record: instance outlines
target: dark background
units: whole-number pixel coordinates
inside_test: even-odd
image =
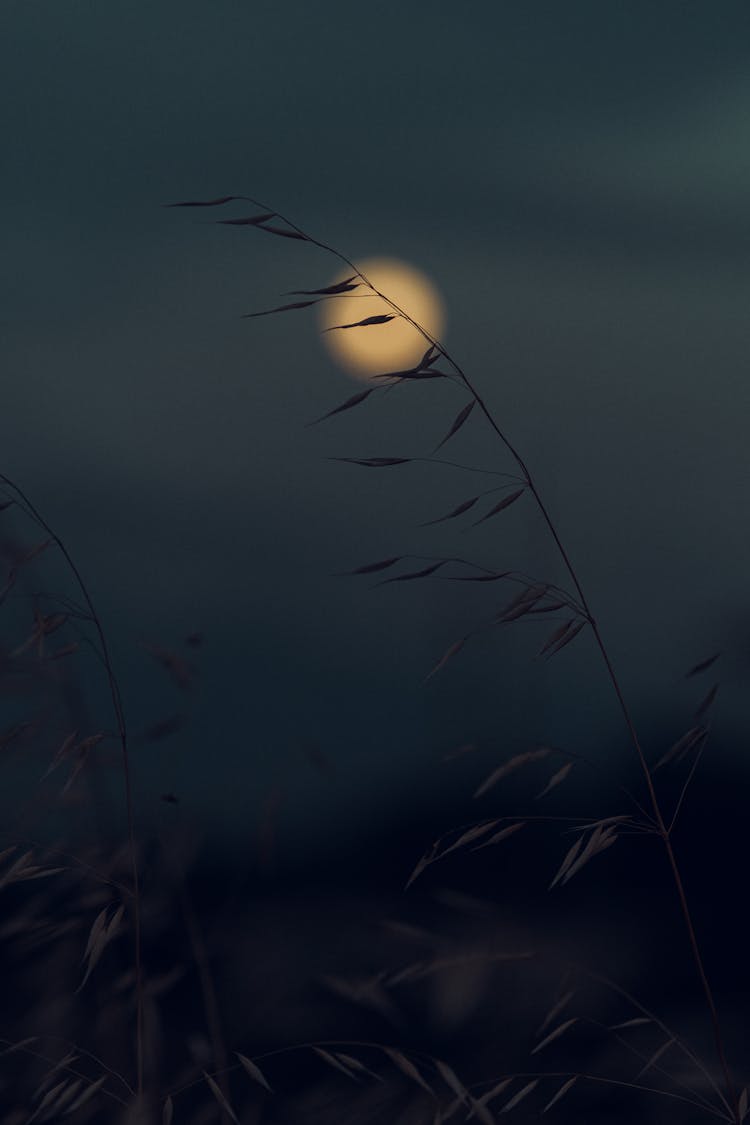
[[[510,636],[466,655],[438,685],[418,689],[424,671],[482,610],[448,582],[373,591],[331,574],[385,554],[447,552],[469,543],[477,561],[552,574],[557,565],[530,504],[468,537],[416,525],[469,495],[474,482],[435,468],[376,476],[325,461],[325,456],[423,453],[464,401],[450,388],[424,388],[385,407],[306,431],[304,424],[352,392],[319,343],[314,319],[241,321],[240,314],[274,303],[279,291],[327,283],[336,264],[310,248],[250,231],[212,227],[159,204],[232,192],[254,194],[351,255],[399,255],[431,274],[448,304],[448,341],[532,466],[578,564],[639,717],[681,723],[675,681],[689,664],[720,647],[725,653],[719,726],[739,737],[748,654],[746,259],[748,239],[748,16],[740,4],[709,13],[703,4],[478,4],[469,11],[447,5],[170,4],[4,3],[0,7],[3,140],[3,464],[64,534],[91,583],[117,649],[129,705],[137,713],[145,690],[137,641],[169,642],[196,628],[207,636],[191,743],[154,783],[198,796],[212,836],[243,831],[259,793],[294,772],[301,742],[323,745],[340,772],[336,796],[307,778],[294,794],[285,833],[303,823],[307,840],[342,832],[425,784],[425,767],[441,744],[484,736],[501,750],[514,736],[572,739],[606,759],[619,736],[615,708],[586,641],[548,672],[520,660],[537,642]],[[502,468],[500,455],[477,420],[453,444],[455,459]]]
[[[728,821],[730,791],[745,774],[750,617],[747,505],[747,255],[750,232],[750,19],[745,5],[692,3],[350,4],[27,2],[0,1],[1,212],[4,235],[0,328],[3,380],[0,468],[24,487],[66,541],[86,577],[107,628],[134,730],[175,712],[190,720],[175,738],[137,743],[134,762],[139,820],[146,833],[170,815],[159,795],[173,792],[204,864],[285,874],[294,886],[398,887],[433,834],[478,814],[470,793],[499,760],[541,739],[595,758],[604,779],[576,774],[575,811],[618,811],[614,771],[631,770],[623,725],[597,655],[585,634],[549,665],[531,659],[543,637],[524,625],[476,642],[426,687],[421,681],[449,644],[498,605],[498,592],[435,580],[381,588],[336,573],[393,554],[468,554],[482,564],[564,578],[534,506],[525,502],[475,532],[417,525],[473,494],[474,477],[431,465],[372,472],[325,458],[429,453],[464,401],[454,388],[427,383],[314,429],[304,425],[357,390],[324,352],[313,316],[241,320],[288,290],[327,284],[337,270],[334,260],[304,244],[206,224],[210,214],[162,209],[166,202],[241,192],[258,197],[352,257],[393,254],[423,269],[440,289],[449,312],[446,339],[531,467],[577,564],[652,759],[685,730],[704,689],[721,679],[705,773],[683,846],[702,865],[708,813]],[[197,630],[195,691],[182,693],[161,678],[143,644],[177,648]],[[476,417],[445,451],[462,462],[513,470]],[[722,908],[742,912],[734,858],[721,866]],[[723,657],[705,684],[681,679],[690,665],[720,649]],[[660,901],[659,881],[647,865],[639,885]],[[701,886],[708,920],[716,917],[707,874]],[[477,753],[445,763],[444,756],[469,742]]]

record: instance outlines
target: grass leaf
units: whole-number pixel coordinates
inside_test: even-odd
[[[562,878],[562,884],[567,883],[587,863],[596,855],[613,845],[617,839],[615,827],[611,825],[604,827],[598,824],[581,853],[569,867]]]
[[[569,619],[552,632],[543,645],[538,654],[540,656],[544,654],[561,640],[575,622],[575,619]]]
[[[553,789],[565,781],[574,767],[574,762],[569,762],[564,765],[555,773],[551,777],[544,788],[536,795],[536,799],[540,799],[549,793]]]
[[[66,1111],[66,1116],[80,1108],[90,1100],[105,1084],[107,1080],[106,1075],[91,1083],[80,1095],[79,1095],[73,1103],[69,1105]]]
[[[376,585],[382,585],[397,582],[415,580],[430,576],[440,568],[445,565],[445,560],[441,560],[426,567],[419,570],[394,576],[381,581]]]
[[[358,275],[352,275],[343,281],[326,286],[318,289],[289,291],[286,295],[338,295],[350,291],[359,287],[362,283],[356,280]]]
[[[209,200],[191,201],[182,201],[163,205],[167,208],[208,207],[220,206],[233,201],[246,201],[246,197],[230,195]]]
[[[461,650],[468,639],[468,634],[452,644],[437,663],[431,670],[423,681],[423,685],[426,683],[442,669],[449,660],[450,660]]]
[[[396,314],[379,314],[370,316],[356,322],[332,326],[324,330],[326,332],[337,330],[384,324],[396,318]]]
[[[576,1083],[578,1075],[573,1077],[564,1082],[553,1097],[544,1107],[542,1112],[545,1113],[561,1100],[564,1096],[572,1087]]]
[[[469,403],[465,405],[456,417],[447,433],[437,445],[433,451],[435,453],[464,425],[476,404],[473,398]]]
[[[389,457],[357,458],[340,457],[329,458],[336,461],[369,467],[378,468],[394,466],[410,462],[413,458]]]
[[[475,851],[487,847],[495,845],[503,841],[513,835],[524,827],[527,821],[519,821],[506,827],[494,834],[487,840],[473,849]]]
[[[561,1013],[573,998],[575,994],[574,990],[569,990],[560,997],[553,1005],[544,1018],[536,1033],[537,1035],[541,1035],[546,1029]]]
[[[365,400],[368,396],[372,394],[375,388],[371,387],[348,398],[345,402],[318,418],[313,422],[307,425],[314,425],[335,415],[348,410],[358,405]]]
[[[704,740],[708,733],[708,728],[699,724],[691,728],[666,751],[653,768],[654,771],[671,762],[676,758],[681,758],[697,745]]]
[[[533,1079],[525,1085],[502,1107],[500,1112],[504,1114],[512,1110],[535,1089],[538,1084],[539,1079]]]
[[[313,1047],[314,1052],[328,1065],[342,1073],[353,1081],[358,1081],[358,1079],[351,1069],[341,1058],[330,1052],[320,1047]]]
[[[318,303],[317,299],[295,302],[286,304],[269,309],[242,315],[241,319],[250,319],[274,314],[287,311],[301,309],[309,307]]]
[[[707,694],[703,699],[696,710],[694,717],[699,720],[711,707],[717,695],[719,688],[719,684],[715,683],[711,688]]]
[[[275,217],[275,213],[262,213],[251,216],[220,220],[216,221],[217,225],[244,226],[260,226],[269,220]]]
[[[480,785],[473,794],[474,798],[480,798],[503,778],[529,762],[540,760],[548,756],[552,752],[547,746],[533,750],[524,752],[513,757],[492,772]]]
[[[488,574],[473,575],[453,576],[448,576],[447,580],[452,581],[481,582],[490,582],[499,580],[506,577],[513,572],[507,571],[502,572],[495,572]]]
[[[699,662],[689,669],[684,678],[689,678],[701,673],[711,667],[722,653],[718,652],[713,655]]]
[[[273,1093],[273,1090],[257,1064],[247,1057],[239,1053],[236,1053],[241,1064],[249,1076],[256,1082],[265,1088],[268,1092]]]
[[[267,225],[259,225],[258,229],[271,233],[278,236],[297,240],[308,241],[308,237],[300,232],[289,229]]]
[[[566,854],[554,878],[550,884],[549,889],[555,887],[562,879],[581,851],[583,844],[583,837],[579,836]]]
[[[404,556],[397,556],[369,564],[365,564],[350,571],[344,573],[347,575],[357,575],[374,573],[388,568],[392,566],[396,563],[403,560]]]
[[[383,1051],[399,1070],[432,1096],[434,1096],[434,1092],[412,1062],[401,1052],[389,1047],[383,1047]]]
[[[522,487],[501,500],[488,512],[473,524],[476,526],[484,522],[500,512],[504,510],[518,500],[525,490],[525,487]]]
[[[236,1125],[239,1125],[239,1121],[233,1109],[217,1083],[208,1073],[204,1071],[203,1075],[216,1101]]]
[[[675,1038],[671,1037],[660,1046],[650,1057],[638,1073],[635,1080],[638,1081],[676,1042]]]
[[[506,1090],[512,1084],[513,1078],[507,1078],[502,1080],[476,1100],[476,1104],[484,1108],[493,1100]]]
[[[480,498],[478,496],[463,502],[450,512],[440,517],[435,518],[420,525],[422,527],[427,527],[453,519],[463,514],[474,506]]]
[[[462,1103],[467,1104],[471,1101],[470,1095],[453,1070],[448,1064],[439,1059],[435,1059],[434,1064],[446,1084]]]
[[[576,622],[569,622],[565,632],[547,651],[547,655],[551,657],[559,652],[569,644],[579,634],[586,624],[582,619]]]
[[[571,1027],[578,1021],[576,1017],[573,1017],[559,1025],[537,1044],[531,1052],[532,1056],[537,1053],[559,1038]]]
[[[440,858],[479,839],[495,828],[499,822],[496,818],[473,826],[461,834],[458,839],[441,853]]]

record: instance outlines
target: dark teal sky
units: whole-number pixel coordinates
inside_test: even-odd
[[[438,685],[419,690],[420,678],[446,646],[495,605],[446,583],[374,591],[331,574],[387,554],[471,553],[478,561],[559,575],[531,505],[473,534],[416,525],[472,494],[474,482],[444,470],[405,469],[378,476],[324,461],[327,455],[421,454],[433,444],[464,401],[448,388],[428,386],[314,430],[303,425],[351,393],[353,385],[326,359],[311,319],[241,321],[240,314],[274,303],[279,292],[328,282],[333,263],[302,245],[203,224],[205,216],[160,209],[169,200],[247,191],[351,255],[395,254],[430,272],[448,302],[450,343],[530,463],[560,522],[643,722],[683,730],[691,699],[675,682],[686,666],[719,647],[726,651],[720,728],[729,740],[743,728],[750,640],[748,497],[748,250],[750,235],[750,16],[741,4],[397,4],[13,2],[0,0],[3,261],[0,318],[3,379],[2,468],[25,486],[68,539],[109,621],[134,716],[153,706],[153,688],[137,640],[170,642],[197,627],[206,630],[203,677],[190,743],[159,751],[141,774],[145,795],[166,787],[192,796],[227,822],[242,823],[276,784],[289,788],[289,827],[304,815],[323,833],[389,798],[397,809],[417,787],[429,795],[442,784],[431,763],[454,744],[480,738],[487,762],[521,737],[567,741],[605,755],[617,736],[617,717],[590,645],[583,641],[548,668],[527,662],[538,641],[521,630],[472,649]],[[450,451],[459,460],[504,467],[480,422],[471,422]],[[311,741],[327,749],[339,768],[332,786],[310,773],[300,748]]]

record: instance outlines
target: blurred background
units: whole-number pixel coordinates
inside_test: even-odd
[[[424,271],[446,304],[445,340],[533,471],[599,618],[650,757],[656,758],[689,727],[702,693],[720,680],[704,777],[683,846],[705,860],[700,817],[728,809],[732,790],[746,777],[747,679],[750,657],[746,320],[750,231],[750,16],[745,5],[545,3],[319,5],[228,0],[117,4],[0,0],[0,110],[3,144],[0,334],[3,374],[0,470],[21,485],[64,539],[85,576],[107,631],[133,731],[136,800],[143,839],[181,827],[209,888],[249,879],[266,902],[327,886],[335,901],[397,893],[431,838],[478,815],[470,794],[499,762],[541,740],[590,757],[598,768],[574,773],[573,813],[619,812],[618,777],[637,785],[617,704],[586,633],[550,663],[532,659],[545,634],[523,624],[478,639],[425,686],[423,679],[449,645],[503,604],[498,588],[433,579],[385,586],[339,573],[390,555],[458,555],[558,582],[565,578],[538,515],[526,500],[472,532],[457,522],[420,527],[476,492],[476,476],[445,466],[416,464],[375,472],[329,458],[428,455],[466,400],[447,382],[411,386],[310,429],[306,425],[359,389],[325,351],[314,309],[252,321],[242,315],[280,303],[280,293],[330,284],[340,266],[320,249],[251,229],[213,225],[224,213],[164,209],[164,203],[236,193],[254,196],[354,259],[392,255]],[[443,452],[463,464],[514,471],[486,425],[475,415]],[[65,707],[108,713],[105,686],[92,663],[79,696],[58,685]],[[16,812],[33,791],[37,774],[10,759],[3,802]],[[633,892],[659,903],[660,871],[646,865]],[[25,591],[67,578],[41,556]],[[724,909],[743,911],[731,864],[722,866]],[[34,532],[6,512],[8,542],[34,543]],[[488,796],[482,816],[514,808],[515,790]],[[689,667],[720,650],[706,682],[683,679]],[[535,884],[543,888],[560,858],[555,851]],[[109,812],[90,833],[122,827]]]

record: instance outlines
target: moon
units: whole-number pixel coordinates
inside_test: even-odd
[[[393,314],[393,309],[381,298],[370,294],[363,284],[352,292],[320,302],[320,320],[324,342],[335,360],[348,374],[360,380],[369,381],[375,375],[409,368],[417,364],[426,350],[425,338],[410,323],[398,317],[385,323],[351,328],[337,328],[372,316]],[[397,259],[378,257],[363,260],[358,266],[376,288],[392,300],[436,339],[441,335],[445,321],[444,304],[436,288],[426,275],[414,266]],[[338,274],[333,283],[344,281],[352,275],[350,268]]]

